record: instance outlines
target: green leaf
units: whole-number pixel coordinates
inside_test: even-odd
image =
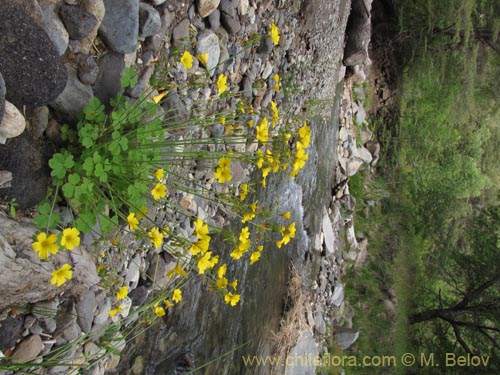
[[[60,179],[63,179],[66,175],[68,169],[74,166],[73,156],[68,153],[60,154],[62,153],[56,153],[49,161],[49,165],[52,170],[51,175]]]
[[[85,213],[81,213],[75,223],[78,230],[85,233],[85,232],[89,233],[94,225],[95,227],[96,221],[96,216],[94,213],[90,212],[83,212]]]
[[[83,162],[83,168],[88,176],[92,176],[93,175],[94,167],[94,161],[92,157],[87,157],[85,160],[84,164]]]
[[[47,229],[45,228],[53,229],[57,227],[61,220],[61,215],[57,212],[51,212],[52,208],[48,202],[44,202],[38,205],[38,215],[33,219],[36,225],[40,229]]]
[[[62,186],[62,190],[64,194],[65,198],[69,199],[73,197],[75,189],[75,187],[74,185],[70,183],[67,183]]]
[[[74,185],[77,185],[80,181],[80,177],[77,173],[73,173],[68,176],[68,182]]]
[[[101,227],[102,232],[104,233],[108,233],[118,226],[118,218],[116,215],[111,217],[109,217],[101,215],[99,219]]]
[[[133,88],[136,84],[138,79],[133,68],[131,67],[127,67],[124,71],[123,75],[121,79],[121,84],[123,88],[127,88],[128,87]]]

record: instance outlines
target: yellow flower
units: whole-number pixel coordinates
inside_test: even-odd
[[[285,217],[284,218],[289,220],[291,217],[291,213],[292,212],[288,211],[283,213],[279,216]]]
[[[118,300],[122,300],[126,298],[128,294],[128,287],[124,286],[117,291],[116,295],[116,299]]]
[[[161,169],[157,169],[154,173],[156,179],[159,180],[163,179],[165,171],[163,170],[165,169],[159,168]]]
[[[275,73],[277,74],[274,74],[273,79],[275,83],[274,89],[275,91],[279,91],[280,89],[280,78],[279,74]]]
[[[229,167],[220,167],[219,165],[214,173],[214,178],[216,178],[218,183],[222,184],[226,182],[230,182],[232,179],[232,175],[231,171]],[[225,159],[227,158],[222,158]]]
[[[260,258],[261,256],[261,252],[259,251],[255,251],[254,253],[253,251],[250,257],[250,265],[252,265],[257,262]]]
[[[220,119],[219,117],[219,121],[221,125],[225,125],[226,121],[226,118],[225,117],[221,117]]]
[[[166,313],[163,307],[159,306],[157,306],[154,308],[154,312],[157,317],[163,317]]]
[[[204,255],[208,250],[211,238],[210,236],[205,236],[197,241],[197,242],[193,243],[191,247],[190,246],[190,251],[192,255],[196,255],[200,254]]]
[[[47,236],[46,232],[42,232],[38,234],[36,242],[32,243],[32,248],[38,255],[42,259],[47,259],[49,254],[55,254],[58,252],[59,248],[56,243],[58,238],[55,234],[51,234]]]
[[[279,43],[280,38],[279,31],[278,27],[275,24],[273,19],[271,23],[270,33],[269,35],[272,40],[274,44],[274,45],[278,45]]]
[[[152,97],[152,101],[156,104],[157,104],[167,95],[167,91],[164,91]]]
[[[163,237],[164,237],[162,233],[161,234],[159,230],[157,227],[153,227],[148,233],[148,235],[152,241],[156,249],[157,248],[161,246],[163,241]]]
[[[234,294],[230,292],[224,296],[224,300],[226,304],[229,304],[234,307],[235,306],[237,305],[240,300],[240,295],[238,294]]]
[[[268,122],[267,118],[263,118],[261,122],[256,128],[256,139],[263,144],[264,144],[268,142],[269,133],[268,126]]]
[[[302,145],[304,148],[308,148],[310,143],[311,137],[311,131],[309,127],[305,121],[304,121],[303,125],[299,130],[299,141]]]
[[[220,266],[216,272],[217,277],[219,278],[223,278],[225,275],[227,271],[227,266],[226,264],[222,264],[224,265]]]
[[[177,274],[187,279],[188,277],[188,275],[186,271],[177,263],[175,267],[165,275],[168,277],[172,277],[175,274]]]
[[[173,292],[172,299],[175,303],[179,303],[182,299],[182,291],[179,289],[175,289]]]
[[[153,189],[151,190],[151,194],[155,200],[158,200],[166,196],[166,190],[167,190],[165,185],[161,183],[157,183]]]
[[[113,317],[119,313],[120,313],[122,309],[122,305],[118,305],[120,306],[117,306],[113,309],[109,311],[109,317]]]
[[[193,65],[193,57],[189,51],[185,51],[180,60],[180,61],[185,68],[187,69],[191,69]]]
[[[131,212],[127,217],[127,222],[129,226],[130,230],[137,230],[138,228],[139,221],[136,216],[135,213]]]
[[[60,268],[52,272],[52,277],[50,283],[53,285],[57,284],[58,288],[59,287],[65,283],[66,281],[71,279],[73,273],[71,269],[71,265],[67,264],[63,264]]]
[[[222,289],[227,287],[228,283],[228,279],[224,277],[220,278],[216,281],[216,286],[218,289]]]
[[[239,236],[239,240],[242,242],[249,240],[250,234],[250,232],[248,226],[247,227],[243,227],[241,231]]]
[[[286,227],[284,226],[279,229],[281,234],[282,234],[282,239],[277,241],[276,242],[277,247],[279,248],[283,245],[285,245],[289,243],[291,239],[295,238],[296,232],[296,226],[295,222],[293,222],[288,226]]]
[[[224,74],[220,74],[218,77],[216,84],[218,89],[219,95],[223,94],[227,89],[228,88],[227,83],[227,78]]]
[[[238,283],[238,281],[236,278],[234,281],[229,284],[233,289],[234,290],[236,291]]]
[[[170,300],[166,299],[165,298],[164,303],[167,308],[173,307],[174,305]]]
[[[211,259],[212,252],[208,251],[200,258],[197,261],[198,270],[199,274],[204,274],[207,269],[209,269],[213,268],[218,261],[218,256],[215,257]]]
[[[201,53],[196,56],[199,61],[206,67],[207,67],[208,63],[208,59],[209,55],[208,53]]]
[[[75,228],[67,228],[63,230],[63,232],[61,240],[61,245],[63,245],[66,249],[71,250],[72,250],[80,245],[80,238],[79,236],[80,232]]]
[[[240,201],[244,201],[248,193],[248,184],[244,183],[246,184],[242,184],[240,187],[239,197]]]
[[[205,236],[207,236],[209,232],[208,224],[205,223],[201,218],[197,218],[194,223],[195,229],[195,234],[199,240],[200,239],[205,238]]]

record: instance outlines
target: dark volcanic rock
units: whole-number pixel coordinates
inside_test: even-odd
[[[0,350],[4,351],[13,347],[18,339],[21,338],[23,330],[24,316],[22,315],[17,315],[16,318],[9,316],[4,320],[0,322],[1,326],[0,333]]]
[[[50,174],[50,170],[48,166],[49,153],[39,147],[41,146],[34,142],[28,131],[24,131],[20,136],[14,138],[8,139],[5,145],[0,145],[0,170],[7,170],[12,172],[13,178],[10,188],[0,190],[1,197],[8,200],[15,198],[21,209],[33,207],[45,197]]]
[[[104,0],[105,8],[105,15],[100,28],[100,35],[108,46],[114,51],[120,53],[131,53],[135,51],[137,47],[139,27],[139,0]]]
[[[80,7],[68,5],[63,5],[60,10],[60,15],[63,22],[68,32],[71,39],[81,39],[91,34],[98,22],[96,17]]]
[[[6,99],[22,109],[22,105],[37,106],[47,104],[56,98],[64,88],[67,80],[67,72],[59,57],[58,52],[44,30],[31,18],[13,4],[4,1],[0,3],[0,70],[3,76],[7,90]]]

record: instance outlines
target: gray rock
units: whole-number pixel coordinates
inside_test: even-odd
[[[13,104],[8,101],[5,101],[4,112],[2,121],[0,125],[0,137],[7,138],[13,138],[18,136],[24,132],[26,125],[26,121],[24,117],[20,111]]]
[[[0,123],[1,123],[3,118],[5,105],[5,99],[6,91],[5,82],[3,78],[1,72],[0,74]]]
[[[139,0],[104,0],[104,3],[106,11],[100,27],[100,34],[104,41],[113,51],[124,54],[134,52],[137,48],[139,25]]]
[[[99,68],[93,56],[84,54],[79,54],[77,59],[78,61],[78,77],[83,84],[92,85],[96,82],[99,71]]]
[[[316,310],[314,316],[315,328],[315,332],[320,335],[324,335],[326,332],[326,323],[323,316],[324,314],[323,307],[320,305],[316,305]]]
[[[368,164],[372,161],[373,158],[371,153],[364,147],[359,147],[355,149],[353,153],[353,157],[358,158],[365,163]]]
[[[324,236],[324,243],[328,254],[334,254],[335,250],[335,245],[334,247],[335,240],[335,236],[333,231],[333,227],[329,216],[325,209],[324,215],[323,213],[322,228]]]
[[[221,0],[220,6],[219,7],[220,11],[225,13],[232,17],[236,17],[237,15],[236,7],[234,3],[230,0]]]
[[[68,327],[64,329],[63,334],[63,338],[69,342],[71,342],[77,340],[80,336],[82,332],[82,331],[76,322],[72,322]]]
[[[92,290],[90,290],[84,294],[80,300],[76,304],[77,322],[79,326],[83,332],[87,333],[91,330],[92,323],[94,316],[94,311],[97,305],[95,294]]]
[[[42,136],[46,129],[48,125],[49,119],[49,110],[47,106],[40,106],[42,107],[37,107],[30,111],[28,118],[29,120],[31,133],[34,139],[38,139]]]
[[[190,23],[198,30],[196,31],[200,31],[205,30],[206,26],[199,14],[197,13],[194,4],[189,7],[188,13],[188,17],[190,21]]]
[[[248,13],[250,5],[249,2],[249,0],[240,0],[238,5],[237,7],[238,13],[240,16],[244,16]]]
[[[0,350],[4,352],[8,349],[12,348],[16,343],[18,339],[22,336],[24,321],[24,315],[19,314],[15,317],[7,316],[7,318],[0,322]]]
[[[232,16],[224,12],[221,12],[221,22],[224,28],[231,34],[236,34],[241,28],[242,27],[238,17],[236,16]]]
[[[64,25],[59,17],[56,12],[56,4],[48,3],[42,3],[41,7],[43,15],[43,20],[44,28],[57,50],[59,55],[63,55],[68,47],[69,39],[69,35]]]
[[[319,356],[319,352],[318,347],[311,332],[307,331],[302,331],[296,344],[290,351],[287,358],[315,358]],[[285,369],[285,375],[316,375],[316,368],[313,361],[302,361],[298,360],[296,361],[287,361]]]
[[[220,3],[220,0],[197,0],[197,9],[200,16],[204,18],[205,17],[209,16],[210,14],[216,10]]]
[[[80,2],[82,7],[96,18],[98,22],[90,34],[86,37],[82,38],[79,42],[79,52],[85,53],[87,54],[91,52],[92,44],[97,34],[105,14],[105,9],[104,0],[82,0]],[[70,48],[71,46],[71,40],[70,42]]]
[[[99,306],[99,309],[97,314],[94,319],[94,324],[99,325],[101,325],[107,322],[109,317],[109,312],[111,311],[112,307],[112,303],[111,298],[107,297]]]
[[[83,8],[75,6],[69,5],[63,5],[60,9],[59,13],[64,24],[68,32],[71,39],[75,39],[79,40],[90,35],[98,23],[98,19],[92,14],[87,11]]]
[[[333,295],[332,299],[332,303],[336,306],[338,307],[339,306],[343,303],[344,299],[344,285],[341,283],[337,283],[335,286]]]
[[[69,65],[67,65],[68,79],[66,86],[62,92],[51,105],[54,109],[62,113],[66,116],[74,119],[85,107],[94,95],[92,88],[90,86],[83,83],[78,79],[76,69]]]
[[[220,11],[217,9],[215,9],[208,17],[209,22],[211,30],[217,30],[220,26],[221,25],[220,20]]]
[[[189,26],[190,24],[189,19],[184,19],[174,27],[172,33],[172,37],[173,45],[177,47],[179,47],[188,48],[190,43],[189,38]]]
[[[160,5],[166,2],[166,0],[149,0],[149,2],[156,6],[159,5]]]
[[[343,350],[347,349],[355,343],[359,336],[359,332],[351,328],[343,327],[339,326],[335,326],[334,331],[334,339],[337,345]]]
[[[357,112],[356,111],[355,122],[357,124],[362,124],[366,119],[366,112],[363,106],[361,105],[360,105]]]
[[[340,201],[345,209],[349,212],[353,213],[355,211],[356,203],[356,198],[349,194],[344,194],[340,200]]]
[[[346,163],[345,172],[348,177],[350,177],[357,173],[357,172],[363,163],[364,162],[360,159],[356,158],[351,158],[346,161]]]
[[[149,5],[145,3],[140,3],[139,14],[139,37],[144,38],[153,35],[159,31],[161,26],[161,22],[160,15],[156,9]]]
[[[375,141],[369,141],[365,143],[365,148],[369,151],[372,156],[373,160],[372,159],[371,163],[374,164],[379,160],[381,147],[380,143]]]
[[[138,286],[138,287],[130,292],[129,295],[132,301],[132,306],[140,306],[147,300],[148,294],[148,289],[144,286]]]
[[[0,55],[0,70],[4,78],[7,91],[6,98],[18,107],[23,105],[38,106],[47,104],[56,98],[64,88],[67,80],[67,72],[60,60],[58,52],[46,32],[29,17],[12,3],[3,1],[0,5]]]
[[[140,275],[140,269],[141,261],[140,257],[137,255],[129,262],[127,273],[125,279],[125,284],[127,285],[131,285],[135,284],[139,281]],[[132,287],[129,288],[132,289]]]
[[[185,121],[189,118],[189,113],[187,109],[185,104],[178,93],[174,91],[172,91],[167,94],[164,101],[161,106],[168,114],[168,118],[176,122],[180,122]]]
[[[217,66],[219,62],[220,54],[220,50],[219,39],[216,34],[209,30],[205,30],[198,35],[198,39],[196,47],[196,55],[204,53],[208,53],[208,57],[207,68],[211,76],[213,75]]]
[[[264,37],[266,38],[262,38],[261,42],[257,50],[257,54],[258,53],[265,56],[270,54],[272,52],[274,45],[274,44],[271,38],[269,37]]]
[[[18,344],[16,348],[12,354],[11,361],[18,364],[25,363],[32,361],[41,353],[44,348],[44,345],[40,336],[38,335],[34,335],[25,339]]]
[[[137,98],[148,89],[150,80],[152,75],[153,75],[155,68],[151,65],[146,67],[139,78],[137,83],[132,89],[128,88],[127,90],[127,94],[131,97],[133,98]]]
[[[110,100],[118,95],[122,90],[121,82],[120,82],[125,66],[125,57],[123,54],[110,51],[101,59],[98,76],[94,85],[94,89],[95,95],[101,102],[107,106],[109,106]]]

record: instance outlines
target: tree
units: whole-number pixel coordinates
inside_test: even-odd
[[[439,280],[434,284],[438,286],[434,300],[435,305],[415,312],[408,317],[411,325],[429,325],[431,330],[435,330],[435,334],[441,334],[445,326],[446,339],[455,351],[468,353],[474,355],[490,355],[490,366],[500,369],[500,264],[498,260],[500,239],[500,207],[490,207],[481,211],[470,220],[465,241],[462,247],[450,253],[446,263],[441,265],[442,269]]]

